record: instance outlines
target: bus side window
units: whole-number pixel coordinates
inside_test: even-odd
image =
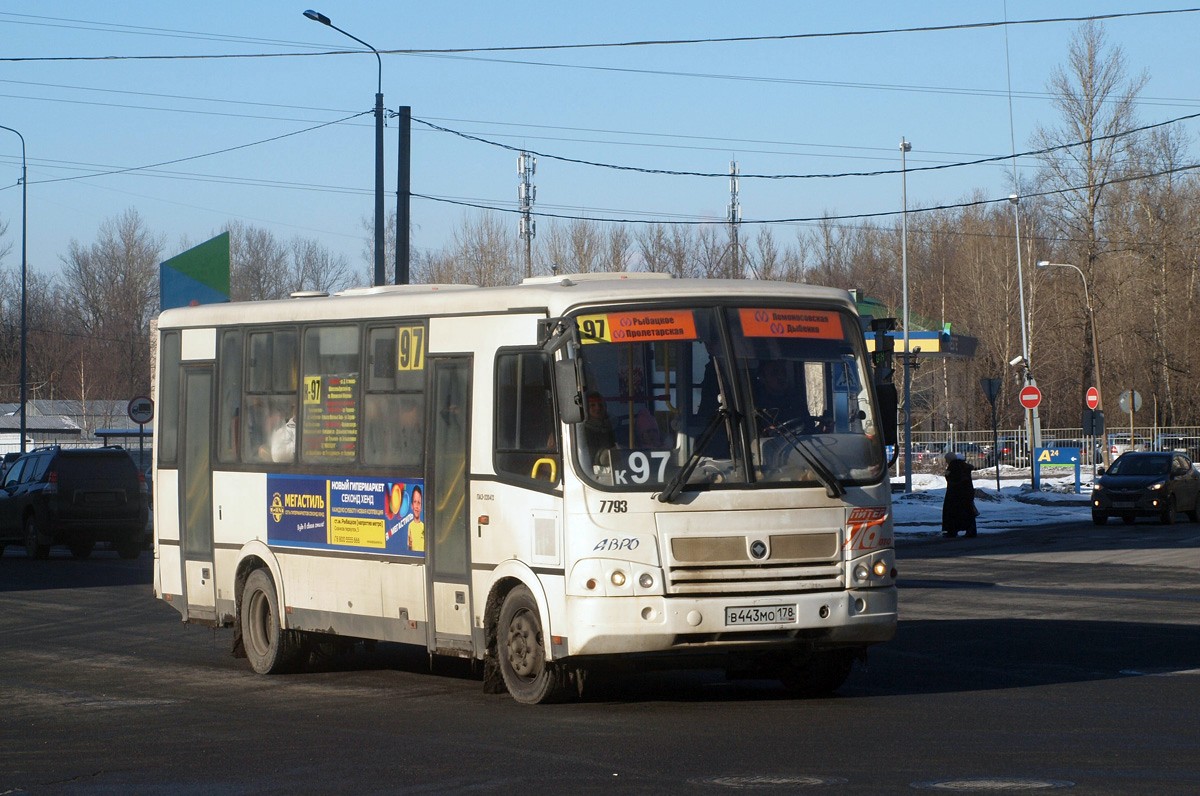
[[[497,472],[542,482],[557,483],[561,464],[557,427],[553,403],[549,358],[540,351],[500,352],[496,365],[497,382],[495,412],[495,464]]]
[[[287,328],[246,333],[246,367],[242,399],[236,415],[241,461],[253,463],[273,462],[285,463],[294,461],[294,450],[297,392],[297,332]],[[286,438],[289,424],[292,437],[289,450]]]
[[[368,328],[367,362],[365,371],[367,375],[361,446],[363,463],[370,465],[393,465],[412,469],[415,476],[423,466],[425,455],[425,379],[423,342],[425,328],[420,321],[401,321],[392,325]],[[399,336],[407,338],[405,368],[401,370]]]
[[[239,435],[241,419],[242,377],[242,367],[243,361],[241,332],[237,330],[223,332],[220,339],[218,427],[217,460],[224,463],[238,462],[240,445]]]

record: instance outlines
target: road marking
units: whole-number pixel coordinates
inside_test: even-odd
[[[999,778],[989,777],[984,778],[954,779],[912,783],[911,787],[919,789],[969,792],[992,791],[1021,791],[1058,789],[1076,787],[1072,781],[1016,778]]]
[[[1163,669],[1141,670],[1129,669],[1121,670],[1120,674],[1128,676],[1141,676],[1162,677],[1185,676],[1195,676],[1200,675],[1200,668],[1192,669]]]
[[[749,789],[791,787],[823,787],[833,785],[838,786],[848,784],[849,780],[840,777],[818,776],[756,775],[746,776],[727,776],[691,779],[688,784],[703,785],[713,785],[738,789]]]

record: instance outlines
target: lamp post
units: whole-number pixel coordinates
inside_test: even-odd
[[[912,430],[911,401],[910,341],[909,336],[909,302],[907,252],[907,208],[906,185],[906,153],[911,151],[911,144],[903,136],[899,145],[902,161],[902,289],[903,351],[903,391],[904,413],[904,464],[905,494],[912,493],[912,476],[911,459],[912,453],[911,434]]]
[[[1025,304],[1021,250],[1019,210],[1019,195],[1013,194],[1007,197],[1013,208],[1016,250],[1017,279],[1019,298],[1019,307],[1022,342],[1022,355],[1024,363],[1023,378],[1023,387],[1036,386],[1036,381],[1033,377],[1030,365],[1030,351]],[[1039,413],[1037,406],[1026,410],[1026,436],[1029,446],[1029,456],[1033,457],[1035,449],[1041,446],[1041,434]]]
[[[1080,275],[1083,285],[1090,329],[1093,374],[1097,396],[1095,411],[1103,412],[1101,368],[1093,303],[1085,273],[1076,265],[1064,263],[1056,263],[1043,260],[1036,263],[1038,268],[1060,267],[1073,269]],[[1102,445],[1102,453],[1106,466],[1110,463],[1108,445]],[[1093,452],[1093,466],[1095,470],[1096,463]]]
[[[19,449],[23,454],[26,450],[27,416],[27,164],[24,138],[20,131],[0,124],[0,129],[7,130],[17,135],[21,142],[22,156],[22,170],[21,174],[22,198],[21,290],[20,328],[19,416],[20,434]]]
[[[333,29],[370,49],[376,56],[378,63],[378,82],[375,106],[375,207],[374,264],[374,284],[378,286],[386,284],[384,239],[385,235],[384,200],[384,156],[383,142],[384,112],[382,86],[382,61],[378,51],[374,47],[333,24],[330,18],[314,10],[304,10],[304,16]]]

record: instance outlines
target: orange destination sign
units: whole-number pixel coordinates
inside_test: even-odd
[[[747,337],[780,337],[834,339],[842,339],[844,335],[842,327],[841,316],[836,312],[816,310],[790,309],[744,308],[739,311],[743,334]]]
[[[608,342],[615,343],[650,342],[673,340],[692,340],[697,338],[694,316],[691,310],[649,311],[617,312],[578,316],[577,323],[582,343]]]

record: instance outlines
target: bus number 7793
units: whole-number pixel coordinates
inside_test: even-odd
[[[564,699],[580,690],[587,670],[611,659],[667,658],[682,666],[718,661],[730,675],[773,676],[795,695],[825,694],[839,687],[868,647],[893,637],[897,616],[890,488],[884,452],[895,436],[895,388],[876,379],[854,303],[844,290],[749,280],[671,280],[655,273],[534,278],[512,287],[417,285],[347,290],[337,295],[171,309],[159,317],[154,401],[159,413],[154,444],[155,593],[190,623],[230,628],[230,646],[263,675],[299,669],[319,650],[364,639],[421,646],[431,654],[479,660],[485,687],[529,704]]]

